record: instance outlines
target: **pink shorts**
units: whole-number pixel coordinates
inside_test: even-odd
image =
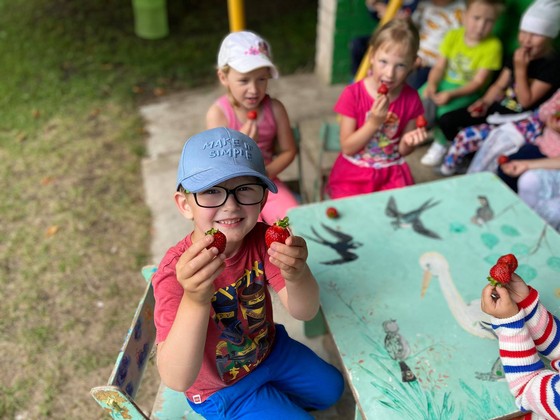
[[[414,185],[414,180],[408,164],[404,163],[378,169],[366,167],[361,167],[353,164],[341,155],[339,155],[332,168],[326,190],[329,195],[332,199],[345,197],[398,188]]]

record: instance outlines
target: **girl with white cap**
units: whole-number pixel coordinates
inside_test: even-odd
[[[222,96],[210,106],[206,116],[207,128],[226,127],[240,131],[256,141],[264,157],[267,175],[274,180],[279,192],[269,199],[261,214],[262,219],[270,224],[286,216],[287,209],[298,205],[297,200],[286,185],[277,176],[288,167],[298,153],[287,112],[283,104],[278,100],[270,97],[267,93],[268,79],[278,77],[278,72],[271,60],[271,50],[269,44],[260,36],[248,31],[232,32],[225,37],[221,44],[218,56],[218,77],[220,82],[227,90],[227,94]]]

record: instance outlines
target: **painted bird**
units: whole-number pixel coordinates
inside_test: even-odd
[[[321,237],[312,226],[311,229],[315,237],[303,235],[302,236],[317,243],[330,247],[339,254],[340,258],[333,260],[322,262],[320,264],[330,265],[343,264],[357,259],[358,255],[351,251],[363,245],[362,243],[353,241],[353,236],[334,229],[322,223],[321,224],[322,227],[333,236],[337,238],[336,242],[326,240],[325,238]]]
[[[385,214],[393,219],[391,223],[395,230],[400,228],[411,227],[415,232],[428,237],[436,239],[442,239],[439,235],[433,231],[426,228],[425,227],[420,219],[420,217],[424,211],[438,204],[440,201],[433,202],[429,199],[416,209],[405,213],[399,211],[395,199],[391,196],[388,202],[385,210]]]
[[[410,354],[410,348],[407,341],[405,339],[399,332],[399,327],[396,320],[387,320],[383,322],[383,328],[386,334],[384,342],[384,346],[392,359],[398,361],[401,371],[401,377],[403,382],[411,382],[416,380],[416,377],[410,368],[405,362]]]
[[[477,208],[476,213],[471,219],[472,223],[477,224],[475,225],[482,226],[487,222],[493,219],[494,213],[490,206],[489,201],[486,196],[477,196],[481,206]]]

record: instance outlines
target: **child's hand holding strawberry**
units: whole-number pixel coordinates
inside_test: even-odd
[[[517,314],[519,310],[517,303],[512,300],[510,293],[506,287],[496,287],[488,283],[482,292],[481,301],[481,307],[482,311],[496,318],[502,319],[509,318]]]
[[[177,279],[183,288],[188,299],[193,303],[202,306],[209,306],[210,301],[215,291],[213,282],[217,277],[225,268],[225,254],[219,253],[217,248],[212,246],[214,240],[211,235],[205,235],[204,237],[194,242],[181,256],[177,262],[176,267],[176,273]]]

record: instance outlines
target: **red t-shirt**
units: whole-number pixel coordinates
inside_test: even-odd
[[[225,260],[226,268],[214,282],[216,291],[213,296],[202,366],[195,382],[185,393],[190,400],[196,403],[202,402],[216,391],[237,381],[251,372],[268,356],[274,343],[275,333],[271,299],[267,285],[271,286],[277,292],[285,287],[285,282],[278,268],[269,262],[264,239],[267,225],[258,222],[254,229],[246,236],[242,246],[235,256]],[[179,258],[192,243],[190,234],[187,237],[168,250],[152,280],[154,289],[155,303],[154,321],[157,330],[156,343],[164,342],[173,324],[184,291],[176,278],[176,264]]]

